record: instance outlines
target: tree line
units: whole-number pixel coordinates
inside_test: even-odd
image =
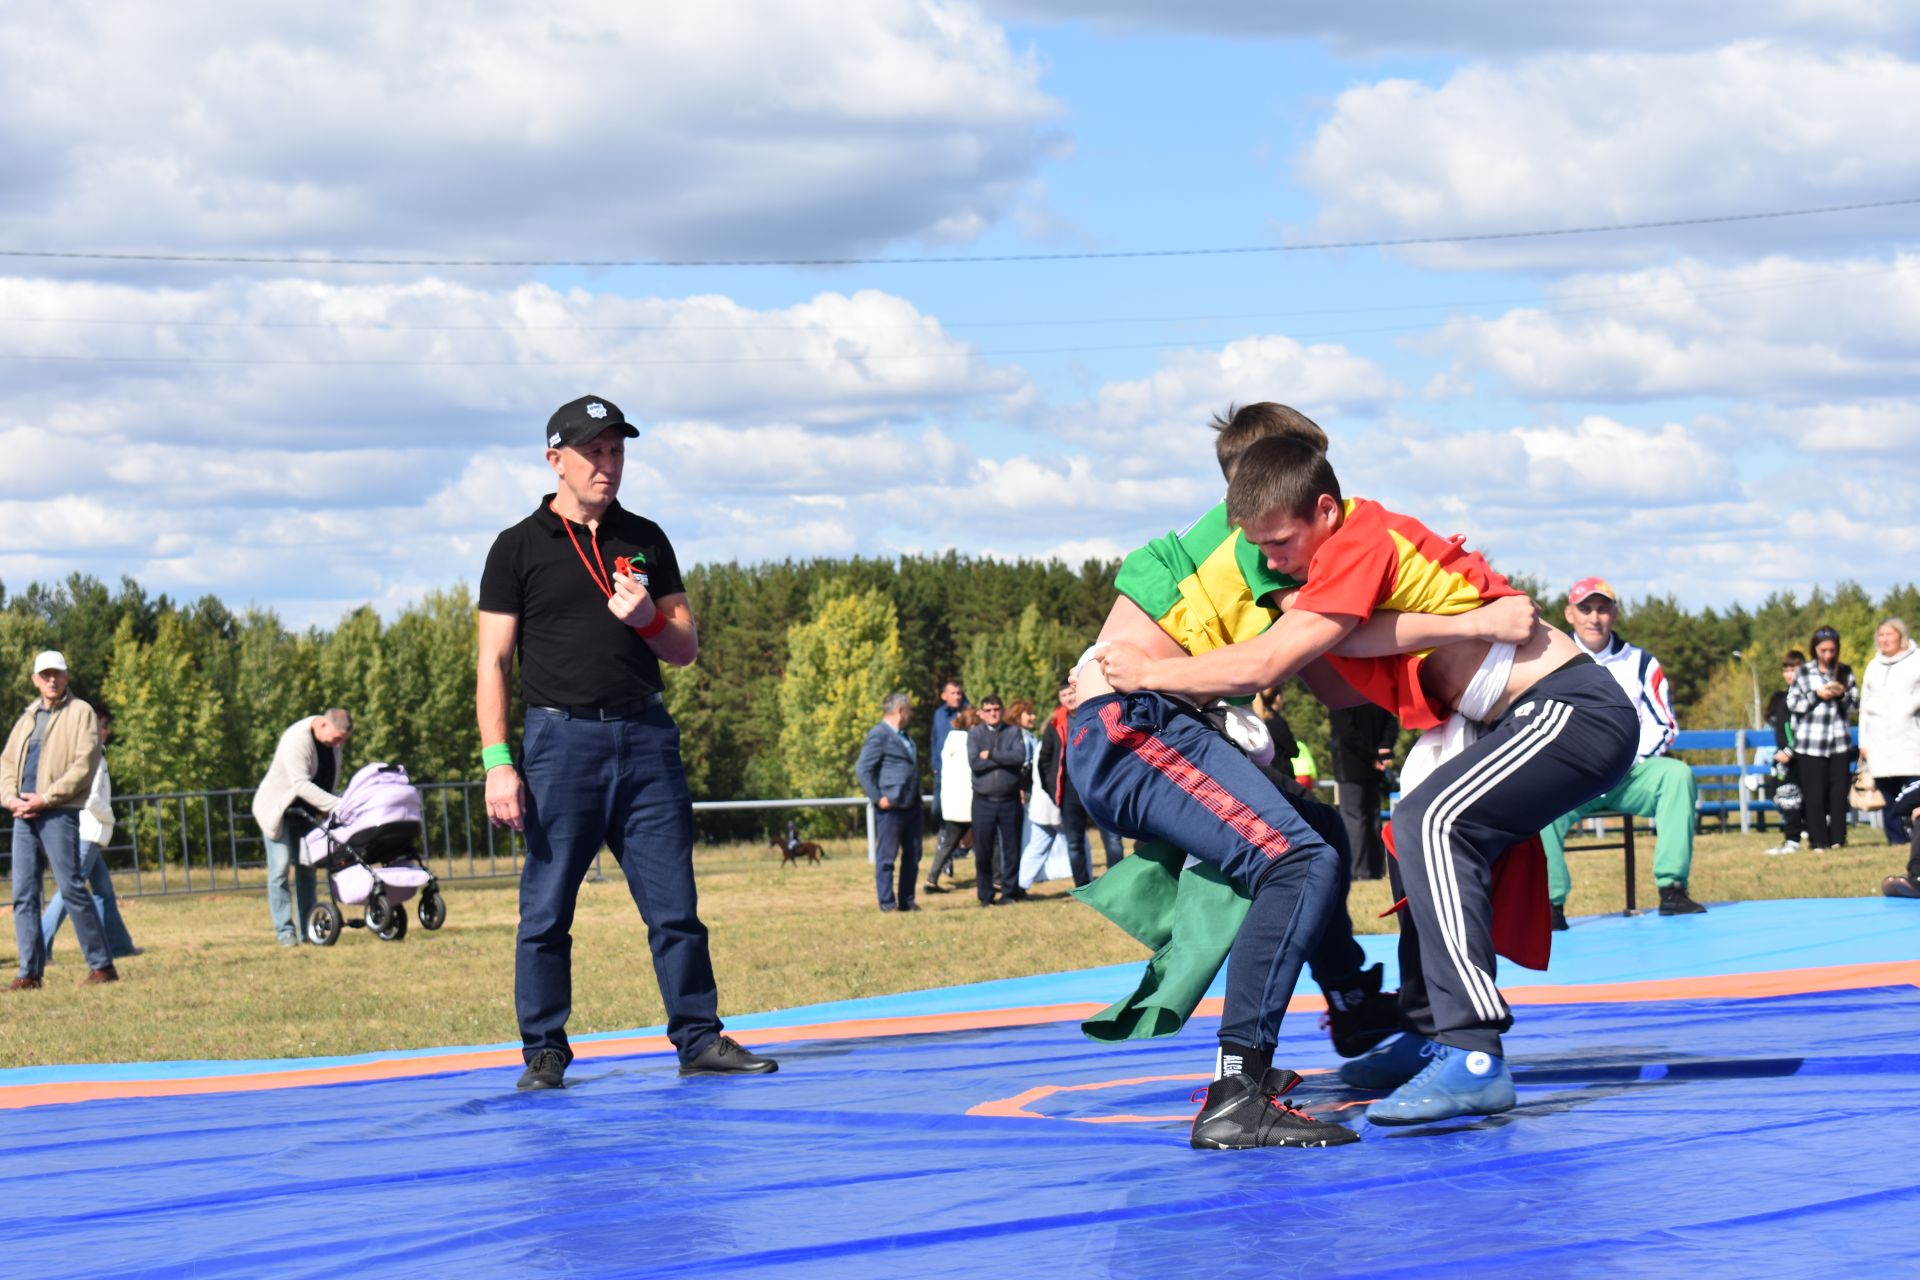
[[[1067,666],[1095,634],[1111,603],[1117,562],[1007,562],[948,555],[697,566],[685,576],[702,643],[697,665],[667,673],[667,702],[683,731],[683,752],[694,797],[715,800],[853,794],[852,759],[886,692],[904,688],[916,699],[910,734],[930,762],[929,717],[941,681],[958,675],[971,697],[1032,698],[1044,720]],[[19,709],[33,696],[27,676],[33,653],[50,647],[66,653],[76,692],[115,712],[114,777],[119,794],[251,787],[265,769],[279,733],[301,716],[340,704],[357,716],[350,761],[399,761],[421,782],[479,777],[473,698],[475,654],[472,596],[464,584],[432,592],[387,621],[368,605],[352,610],[332,628],[291,629],[267,608],[233,609],[211,594],[188,604],[150,595],[129,576],[114,589],[89,575],[8,593],[0,583],[0,665]],[[1670,596],[1626,602],[1617,629],[1662,660],[1683,726],[1704,728],[1746,726],[1777,684],[1777,658],[1789,647],[1805,650],[1814,627],[1832,624],[1843,636],[1842,657],[1859,669],[1871,656],[1873,630],[1886,615],[1920,622],[1920,590],[1906,584],[1876,599],[1853,583],[1807,594],[1775,593],[1759,606],[1692,610]],[[1325,712],[1295,684],[1283,702],[1291,725],[1328,771]],[[746,838],[774,819],[703,815],[704,835]],[[1549,622],[1560,625],[1566,600],[1532,588]],[[819,831],[842,819],[815,814],[805,821]]]

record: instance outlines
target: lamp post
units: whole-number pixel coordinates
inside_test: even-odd
[[[1757,675],[1741,649],[1730,651],[1733,658],[1741,661],[1748,671],[1751,688],[1751,717],[1748,726],[1758,728],[1761,723],[1761,703]]]

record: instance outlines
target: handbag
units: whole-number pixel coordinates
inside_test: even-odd
[[[1885,798],[1877,788],[1874,777],[1869,769],[1862,767],[1854,774],[1848,795],[1849,803],[1853,809],[1864,812],[1878,811],[1885,806]]]

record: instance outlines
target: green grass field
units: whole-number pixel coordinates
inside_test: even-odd
[[[0,993],[0,1066],[168,1059],[272,1058],[516,1040],[511,991],[516,883],[447,882],[448,923],[435,934],[417,927],[397,945],[351,929],[334,948],[278,948],[261,891],[122,900],[123,914],[144,954],[120,962],[121,983],[88,988],[70,927],[62,932],[41,992]],[[765,846],[699,852],[702,915],[711,928],[724,1015],[1142,959],[1141,948],[1066,894],[1066,881],[1040,886],[1033,901],[981,911],[969,890],[922,898],[924,912],[885,916],[874,909],[871,872],[859,845],[835,843],[825,864],[782,868]],[[1872,830],[1859,829],[1852,847],[1819,855],[1763,856],[1775,834],[1700,836],[1691,889],[1701,901],[1874,895],[1882,876],[1904,868],[1904,850],[1889,849]],[[573,1033],[617,1030],[663,1022],[642,926],[622,881],[584,885],[576,925]],[[1619,853],[1574,853],[1572,915],[1620,910],[1624,899]],[[1360,932],[1391,931],[1376,915],[1389,904],[1384,881],[1356,884],[1349,907]],[[1640,840],[1640,905],[1654,904],[1650,836]],[[11,927],[0,927],[0,963],[12,974]]]

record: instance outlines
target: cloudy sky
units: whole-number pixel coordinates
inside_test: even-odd
[[[1220,492],[1205,420],[1234,400],[1281,399],[1323,422],[1345,485],[1468,536],[1504,569],[1560,583],[1598,571],[1627,593],[1722,605],[1853,577],[1874,589],[1920,577],[1920,235],[1920,16],[1890,0],[1763,0],[1722,3],[1277,5],[1258,1],[1056,0],[821,0],[539,4],[492,0],[363,6],[17,2],[0,12],[0,578],[10,591],[79,570],[327,625],[362,601],[390,611],[432,588],[475,579],[489,540],[550,488],[538,436],[553,407],[584,392],[611,397],[646,430],[631,447],[623,501],[663,522],[688,561],[901,553],[1111,556],[1198,513]]]

